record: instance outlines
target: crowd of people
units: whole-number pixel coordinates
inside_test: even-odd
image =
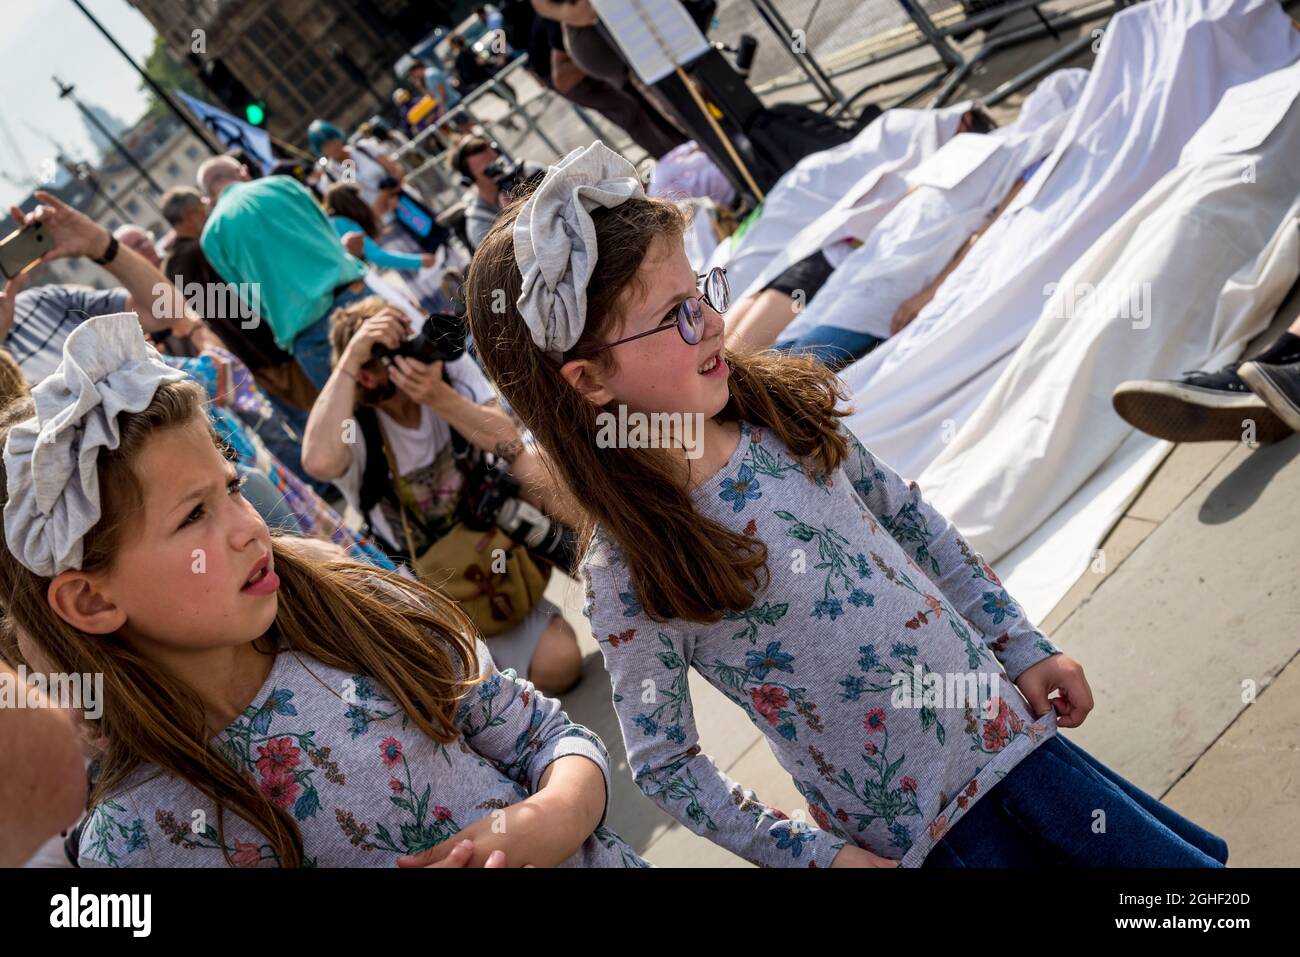
[[[26,672],[99,677],[103,714],[90,721],[65,708],[0,709],[0,866],[32,861],[82,866],[649,866],[607,824],[612,764],[600,736],[566,716],[559,701],[584,674],[577,632],[544,593],[556,575],[581,579],[635,784],[668,816],[750,862],[778,867],[1224,866],[1229,847],[1057,733],[1081,725],[1095,705],[1083,667],[1049,640],[950,516],[859,433],[862,369],[935,326],[952,293],[1027,202],[1052,203],[1054,182],[1097,183],[1136,202],[1170,169],[1195,128],[1212,120],[1213,90],[1185,130],[1152,133],[1147,169],[1127,182],[1059,162],[1063,142],[1094,142],[1113,124],[1144,125],[1141,102],[1087,123],[1117,56],[1102,57],[1091,75],[1068,70],[1045,79],[1016,122],[998,129],[978,106],[885,113],[844,149],[792,169],[744,237],[692,259],[683,204],[649,195],[636,166],[598,141],[502,185],[494,143],[460,130],[450,164],[472,189],[462,243],[404,178],[381,134],[351,137],[324,119],[311,124],[312,176],[258,175],[237,156],[217,156],[161,201],[172,234],[165,249],[137,225],[110,231],[46,192],[18,224],[43,227],[53,244],[43,259],[90,258],[117,283],[102,292],[10,278],[0,296],[4,546],[0,551],[0,680]],[[553,90],[606,113],[656,158],[688,140],[615,56],[588,2],[534,2],[475,12],[482,31],[452,35],[453,63],[416,61],[403,103],[434,96],[443,110],[510,61],[509,49],[480,60],[473,44],[527,6],[529,67]],[[1126,419],[1170,422],[1169,402],[1185,409],[1178,439],[1222,437],[1246,409],[1300,430],[1300,322],[1247,364],[1127,391],[1160,398],[1162,407],[1115,401]],[[806,803],[812,825],[722,774],[697,735],[688,676],[693,669],[759,728]],[[958,137],[984,158],[955,184],[927,187],[905,177]],[[844,324],[839,286],[870,270],[882,299],[862,322]],[[1176,18],[1171,0],[1117,16],[1109,44]],[[610,417],[701,423],[697,435],[610,435]],[[1258,75],[1297,69],[1293,31],[1254,53]],[[1080,251],[1111,222],[1077,221]],[[810,174],[838,176],[818,209]],[[861,190],[836,163],[869,164]],[[800,195],[797,223],[786,217],[783,189]],[[1288,108],[1278,122],[1300,131],[1300,110]],[[1208,86],[1227,81],[1199,59]],[[1132,57],[1129,71],[1162,68]]]

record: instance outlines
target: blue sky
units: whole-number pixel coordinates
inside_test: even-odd
[[[0,169],[16,179],[22,175],[11,137],[34,175],[39,175],[42,162],[54,155],[55,148],[32,127],[62,142],[75,155],[90,157],[93,151],[76,108],[69,100],[59,100],[51,75],[75,86],[78,98],[101,105],[128,123],[135,121],[147,106],[147,98],[138,91],[139,77],[70,0],[4,0],[0,7],[0,97]],[[84,0],[86,6],[141,64],[151,48],[155,31],[146,19],[124,0]],[[0,201],[6,207],[28,192],[0,178]]]

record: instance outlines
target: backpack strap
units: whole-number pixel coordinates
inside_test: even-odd
[[[361,405],[355,408],[353,415],[362,433],[366,455],[360,490],[360,509],[364,518],[383,498],[393,498],[392,480],[385,451],[382,430],[374,409],[369,406]]]
[[[360,510],[366,527],[363,531],[377,542],[391,559],[407,562],[415,557],[408,554],[410,546],[409,532],[404,536],[407,540],[407,548],[388,541],[370,523],[370,512],[381,502],[387,502],[402,517],[404,526],[408,521],[419,529],[428,541],[433,539],[430,529],[414,515],[409,515],[394,485],[401,478],[395,473],[396,465],[384,437],[382,426],[373,407],[362,405],[354,409],[354,416],[361,430],[366,454],[359,497]]]

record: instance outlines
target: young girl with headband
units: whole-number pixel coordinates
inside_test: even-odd
[[[642,866],[632,849],[604,827],[608,758],[600,740],[511,672],[498,673],[462,612],[437,592],[384,570],[348,561],[312,563],[269,529],[240,493],[240,480],[204,415],[202,389],[162,363],[146,344],[134,314],[89,319],[69,336],[57,371],[0,412],[4,473],[4,549],[0,549],[0,597],[6,617],[4,657],[16,662],[18,633],[58,672],[103,675],[102,764],[79,847],[81,866],[409,866]]]
[[[553,167],[533,194],[506,209],[474,257],[467,284],[468,317],[483,364],[540,445],[558,479],[588,512],[585,609],[604,655],[633,776],[644,793],[685,826],[755,863],[775,866],[1218,865],[1226,860],[1226,845],[1111,772],[1056,733],[1080,724],[1094,703],[1081,666],[1052,646],[948,521],[844,428],[839,381],[814,360],[768,353],[739,356],[723,349],[724,274],[697,277],[683,251],[681,215],[673,204],[646,199],[632,165],[597,141]],[[697,739],[688,678],[692,668],[746,713],[809,805],[816,828],[793,819],[720,773]],[[671,423],[697,416],[703,441],[690,448],[631,430],[610,442],[610,422],[630,422],[634,415]]]

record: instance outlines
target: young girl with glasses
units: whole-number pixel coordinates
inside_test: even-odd
[[[700,281],[684,253],[682,216],[673,204],[646,199],[631,164],[596,142],[553,167],[531,196],[508,206],[478,251],[467,281],[468,318],[485,367],[542,447],[555,474],[588,512],[583,565],[589,618],[607,664],[631,770],[642,791],[689,829],[758,864],[773,866],[1220,865],[1227,845],[1132,786],[1056,734],[1081,723],[1094,704],[1081,665],[1053,647],[949,522],[843,427],[840,382],[814,359],[774,354],[740,355],[723,349],[726,278],[715,271]],[[694,668],[757,726],[805,799],[816,828],[777,809],[720,772],[697,739],[688,676]],[[646,415],[679,413],[704,417],[702,451],[599,442],[600,420],[621,406]]]

